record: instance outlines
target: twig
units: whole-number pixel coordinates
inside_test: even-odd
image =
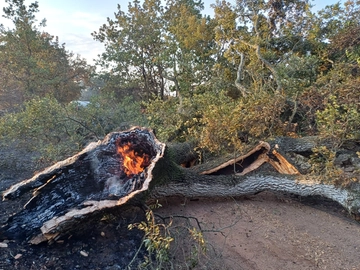
[[[145,236],[144,236],[138,249],[134,255],[132,259],[126,267],[126,269],[130,270],[134,268],[131,268],[131,266],[135,260],[137,258],[140,251],[143,246],[145,238]]]
[[[218,232],[222,234],[224,236],[225,236],[223,232],[224,229],[230,228],[237,224],[241,219],[242,218],[238,218],[236,221],[231,224],[227,226],[212,230],[202,230],[202,232]]]
[[[196,221],[197,225],[200,230],[201,232],[202,230],[200,223],[196,217],[190,217],[179,215],[175,215],[164,217],[160,216],[162,215],[156,214],[155,215],[160,218],[164,221],[167,219],[178,218],[190,219],[194,219]]]

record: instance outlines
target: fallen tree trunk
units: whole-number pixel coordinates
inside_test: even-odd
[[[310,180],[299,180],[294,176],[269,173],[255,173],[250,175],[239,177],[223,177],[195,176],[192,174],[187,174],[185,177],[187,181],[172,182],[162,186],[154,187],[151,194],[151,197],[158,198],[174,196],[197,197],[235,197],[245,195],[255,194],[264,191],[269,191],[294,194],[302,196],[321,196],[337,202],[354,215],[360,216],[359,207],[359,196],[358,191],[353,191],[329,185],[324,184]]]
[[[25,239],[32,244],[55,240],[71,231],[80,223],[106,209],[123,206],[130,203],[131,199],[144,194],[148,197],[157,198],[169,196],[202,197],[224,197],[254,194],[265,190],[297,194],[301,196],[319,195],[336,201],[356,217],[360,216],[360,186],[354,183],[350,188],[343,188],[318,182],[315,177],[301,174],[295,163],[288,160],[287,154],[306,155],[314,147],[322,143],[315,136],[299,139],[279,138],[269,143],[261,142],[244,155],[234,158],[220,158],[189,168],[184,168],[198,158],[189,144],[170,145],[165,149],[165,144],[158,141],[149,129],[137,128],[127,131],[111,133],[103,141],[92,144],[76,155],[52,166],[37,174],[32,178],[21,182],[11,187],[3,193],[3,200],[17,200],[25,195],[30,196],[22,209],[9,218],[1,230],[3,235],[9,238]]]

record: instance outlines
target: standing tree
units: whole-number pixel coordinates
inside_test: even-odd
[[[115,20],[108,18],[108,22],[101,27],[98,32],[92,33],[95,39],[105,44],[106,52],[102,54],[99,64],[111,72],[104,74],[110,89],[120,91],[123,95],[128,93],[122,89],[114,89],[113,85],[137,90],[134,94],[148,100],[153,94],[163,100],[166,91],[170,89],[169,85],[173,85],[175,91],[188,91],[193,84],[198,85],[209,79],[213,61],[210,57],[214,45],[212,20],[203,16],[201,12],[203,5],[201,1],[167,1],[165,8],[161,5],[161,1],[145,0],[141,6],[139,0],[134,0],[128,7],[127,14],[118,5],[118,11],[115,15]]]
[[[115,20],[108,18],[108,22],[101,27],[98,32],[92,34],[95,40],[105,43],[105,51],[98,62],[102,67],[110,70],[110,74],[105,74],[106,80],[110,89],[122,92],[120,95],[124,94],[124,89],[112,89],[111,85],[116,85],[116,87],[130,88],[137,91],[130,93],[141,98],[149,98],[154,94],[163,97],[165,89],[165,81],[162,75],[162,65],[159,56],[162,49],[162,38],[161,40],[162,22],[161,15],[163,11],[160,0],[145,0],[142,6],[139,0],[134,0],[128,7],[128,13],[123,12],[118,4],[118,10],[115,14]]]
[[[0,93],[4,101],[16,98],[16,103],[18,104],[37,96],[53,95],[59,102],[68,102],[80,96],[81,87],[79,82],[87,79],[90,70],[84,59],[74,58],[73,54],[66,51],[64,44],[59,44],[58,38],[38,29],[45,26],[46,21],[44,19],[37,27],[35,16],[39,7],[37,2],[30,4],[28,8],[24,3],[24,0],[5,0],[10,5],[4,8],[4,17],[12,21],[15,27],[14,29],[6,29],[2,26],[0,30],[0,45],[1,89]],[[3,107],[8,108],[15,105],[2,102]]]
[[[211,57],[214,53],[215,46],[214,39],[214,20],[201,14],[205,4],[201,1],[186,0],[180,1],[168,0],[164,16],[166,23],[165,39],[167,50],[163,52],[166,66],[167,79],[171,80],[174,84],[174,89],[178,95],[188,93],[194,87],[206,82],[211,78],[212,70],[215,58]]]
[[[217,22],[216,40],[219,46],[224,52],[225,57],[237,70],[237,74],[235,82],[238,89],[246,95],[251,92],[263,90],[284,90],[282,79],[277,69],[277,65],[289,57],[294,54],[304,55],[306,53],[305,46],[305,33],[309,30],[310,6],[308,1],[252,1],[242,0],[237,2],[235,6],[225,1],[218,1],[213,6],[215,10],[215,18]]]

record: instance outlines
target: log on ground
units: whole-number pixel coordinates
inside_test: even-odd
[[[1,229],[2,236],[24,240],[32,244],[55,240],[78,228],[79,224],[107,209],[128,205],[136,198],[157,198],[169,196],[202,197],[234,197],[268,191],[297,194],[301,196],[322,196],[338,202],[355,217],[360,217],[360,188],[357,182],[346,188],[322,183],[315,177],[304,173],[303,165],[293,160],[302,160],[299,156],[308,156],[312,148],[322,143],[316,138],[309,137],[299,139],[279,138],[271,142],[261,142],[245,154],[232,158],[221,157],[208,162],[187,168],[197,157],[188,143],[166,146],[157,140],[151,130],[136,127],[128,131],[111,133],[102,141],[91,144],[79,153],[46,169],[38,174],[11,187],[3,193],[3,200],[17,200],[26,194],[32,197],[24,204],[24,208],[10,217]]]

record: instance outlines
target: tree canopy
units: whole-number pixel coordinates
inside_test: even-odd
[[[106,23],[98,31],[93,33],[93,38],[105,44],[105,50],[98,62],[103,67],[110,72],[109,82],[115,81],[119,88],[119,82],[124,87],[134,87],[138,90],[136,94],[147,99],[155,95],[162,99],[172,91],[181,92],[187,92],[193,84],[198,84],[208,79],[213,60],[211,56],[214,42],[213,37],[213,20],[202,15],[203,3],[199,1],[167,1],[165,6],[159,1],[145,0],[142,4],[138,1],[129,2],[127,14],[118,5],[118,10],[115,14],[115,19],[108,18]]]
[[[4,13],[3,17],[12,21],[14,29],[7,29],[2,25],[0,29],[0,63],[1,69],[0,84],[1,108],[6,109],[12,108],[16,105],[20,104],[35,97],[50,95],[54,97],[60,102],[65,103],[79,97],[81,88],[80,81],[86,80],[89,74],[89,67],[84,60],[79,57],[74,57],[73,53],[67,51],[64,44],[60,44],[58,38],[42,30],[46,25],[45,19],[37,25],[36,14],[40,9],[37,2],[31,4],[27,7],[22,0],[6,0],[8,6],[3,9]]]

